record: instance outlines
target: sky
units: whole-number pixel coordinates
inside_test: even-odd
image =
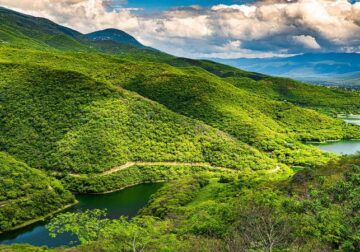
[[[40,0],[0,0],[0,5],[9,8],[32,15],[44,17],[62,25],[75,29],[81,32],[86,33],[107,28],[115,28],[120,29],[132,35],[144,44],[178,56],[197,58],[283,57],[305,53],[336,52],[360,52],[360,2],[353,0],[212,0]]]
[[[135,0],[123,1],[119,0],[121,1],[113,1],[115,6],[116,5],[121,7],[122,6],[129,8],[142,8],[148,11],[160,10],[164,10],[181,6],[191,6],[196,5],[205,6],[207,7],[216,5],[221,4],[226,4],[228,5],[242,3],[245,1],[227,0],[159,0],[155,1],[151,0]],[[249,2],[251,1],[247,1],[245,2]]]

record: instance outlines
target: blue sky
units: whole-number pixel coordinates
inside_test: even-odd
[[[206,7],[222,4],[226,5],[241,4],[250,4],[256,2],[256,0],[111,0],[115,6],[124,6],[130,8],[141,8],[145,11],[164,10],[181,6],[185,6],[198,5]],[[355,3],[360,0],[349,0],[349,2]]]
[[[221,4],[231,5],[232,4],[237,4],[246,2],[250,2],[252,1],[230,0],[128,0],[127,3],[123,4],[125,7],[134,8],[142,8],[146,11],[161,10],[168,9],[180,6],[189,6],[193,5],[210,6]],[[113,3],[119,5],[121,4],[118,4],[124,1],[118,1],[114,0]]]
[[[0,0],[0,5],[32,15],[44,17],[63,25],[85,33],[108,28],[115,28],[127,32],[144,44],[178,56],[197,58],[229,58],[252,57],[282,57],[305,53],[338,52],[360,52],[360,1],[336,0],[225,0],[35,0]],[[142,11],[134,10],[141,7]],[[178,8],[185,5],[187,8]]]

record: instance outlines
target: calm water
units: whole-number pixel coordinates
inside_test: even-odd
[[[360,126],[360,119],[344,119],[345,122],[355,124]]]
[[[360,115],[344,115],[339,117],[339,118],[343,119],[345,122],[354,124],[359,125],[360,125]]]
[[[136,215],[138,211],[146,205],[151,195],[157,191],[163,184],[143,184],[109,194],[101,195],[77,195],[77,199],[80,203],[67,211],[72,212],[89,209],[107,209],[110,218],[117,218],[121,216],[127,216],[132,217]],[[48,222],[39,222],[35,224],[15,231],[9,232],[0,236],[0,242],[4,244],[23,243],[31,244],[37,246],[41,246],[45,245],[49,247],[55,247],[67,245],[67,246],[71,245],[70,242],[76,240],[68,234],[61,235],[54,239],[50,237],[45,226]]]
[[[346,141],[330,142],[322,144],[313,144],[318,147],[322,150],[326,152],[330,152],[340,154],[347,154],[349,155],[354,154],[360,151],[360,141],[356,140],[352,141]],[[360,126],[360,115],[344,115],[340,117],[338,117],[344,120],[345,122],[355,124]]]
[[[360,152],[360,142],[359,140],[356,140],[352,141],[344,141],[332,142],[321,144],[314,144],[314,145],[319,147],[322,150],[326,152],[330,152],[338,154],[345,154],[349,155],[357,153],[359,150]]]

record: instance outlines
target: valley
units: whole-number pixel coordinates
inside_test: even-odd
[[[360,115],[360,93],[343,89],[332,89],[303,83],[294,80],[250,72],[210,61],[179,58],[143,45],[127,33],[112,28],[85,35],[42,18],[37,18],[0,7],[0,40],[7,43],[0,43],[0,251],[67,251],[68,246],[73,251],[237,251],[242,247],[249,251],[269,250],[270,243],[279,251],[355,251],[360,247],[358,233],[360,156],[356,153],[359,149],[360,130],[357,117],[343,118],[337,115]],[[261,239],[276,228],[270,242]],[[310,142],[327,143],[314,147]],[[265,219],[270,229],[260,223]]]
[[[340,87],[357,90],[360,88],[359,73],[359,66],[360,53],[339,53],[311,53],[303,54],[287,57],[259,58],[220,59],[214,59],[214,61],[234,66],[248,71],[261,73],[271,75],[286,77],[309,83],[331,87]]]

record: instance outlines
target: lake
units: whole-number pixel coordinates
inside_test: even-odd
[[[313,144],[318,147],[322,150],[326,152],[330,152],[338,154],[345,154],[349,155],[357,153],[360,149],[360,141],[358,140],[342,140],[344,141],[328,142],[329,143]],[[360,115],[340,115],[339,118],[343,119],[345,122],[358,125],[360,126]]]
[[[322,150],[326,152],[330,152],[338,154],[345,154],[349,155],[357,153],[359,150],[360,152],[360,140],[342,140],[344,141],[328,142],[329,143],[313,144],[313,145],[318,147]]]
[[[355,124],[360,126],[360,119],[347,118],[349,119],[344,119],[345,122]]]
[[[339,118],[343,119],[345,122],[355,124],[360,126],[360,115],[343,115],[339,116]]]
[[[76,197],[79,202],[80,203],[66,211],[71,212],[81,211],[89,209],[106,209],[110,218],[118,218],[121,216],[133,217],[137,214],[139,210],[145,206],[149,200],[152,194],[156,192],[162,185],[161,183],[155,183],[151,184],[143,184],[128,188],[114,193],[98,195],[77,195]],[[0,243],[4,244],[25,243],[37,246],[43,246],[54,247],[74,245],[69,242],[76,240],[76,239],[68,234],[61,235],[54,239],[50,237],[48,232],[45,226],[49,221],[42,221],[18,230],[8,232],[4,234],[0,235]]]

